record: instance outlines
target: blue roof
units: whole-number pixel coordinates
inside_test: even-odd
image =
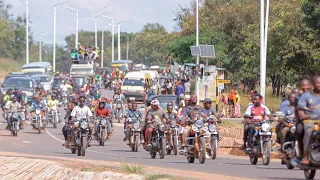
[[[116,60],[111,64],[124,63],[133,63],[133,61],[131,60]]]
[[[31,62],[33,63],[29,63],[22,66],[22,69],[29,68],[42,68],[40,67],[46,68],[52,65],[50,64],[52,63],[46,62]]]

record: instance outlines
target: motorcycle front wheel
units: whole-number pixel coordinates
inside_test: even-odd
[[[156,156],[156,152],[150,152],[152,160],[153,158],[154,160]]]
[[[177,155],[178,151],[178,138],[175,134],[173,137],[173,154],[176,155]]]
[[[135,136],[135,141],[134,148],[134,152],[137,152],[138,150],[139,142],[140,136],[136,135],[138,136]]]
[[[270,142],[263,142],[263,155],[262,159],[263,161],[263,165],[268,165],[270,162],[270,157],[271,151]]]
[[[258,158],[254,157],[250,157],[250,162],[252,165],[256,165],[258,160]]]
[[[211,140],[211,157],[212,159],[216,159],[217,147],[217,140],[213,140],[212,142]]]
[[[161,148],[159,153],[160,155],[160,159],[164,159],[166,150],[166,141],[163,137],[163,139],[161,139]]]
[[[106,132],[104,131],[102,131],[101,136],[100,143],[103,147],[104,145],[106,136]]]
[[[314,170],[304,170],[304,174],[306,179],[314,179],[316,172],[316,170],[312,169]]]
[[[198,153],[199,161],[202,165],[205,161],[206,155],[206,147],[204,137],[200,137],[200,139],[199,144],[200,142],[199,148],[200,148]]]
[[[84,137],[82,139],[81,153],[82,156],[85,156],[85,153],[87,145],[87,139],[88,138]]]

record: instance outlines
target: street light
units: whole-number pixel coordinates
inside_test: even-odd
[[[107,16],[103,15],[104,18],[112,20],[112,62],[114,62],[114,18],[112,17]]]
[[[49,33],[47,32],[43,32],[42,34],[41,32],[39,43],[39,62],[42,62],[42,36],[43,36],[47,34]]]
[[[79,29],[78,31],[79,25],[79,18],[78,17],[79,13],[78,9],[75,9],[67,6],[63,6],[66,8],[72,11],[75,11],[76,13],[76,28],[75,32],[76,30],[75,41],[75,49],[79,50],[78,49],[78,33]]]
[[[67,0],[57,3],[54,4],[54,14],[53,25],[54,23],[53,29],[54,27],[53,34],[53,72],[55,72],[55,68],[56,54],[56,6],[58,5],[62,5],[70,0]]]
[[[97,18],[101,16],[102,16],[108,12],[104,12],[106,13],[103,13],[99,15],[95,16],[95,47],[97,47]]]
[[[120,24],[125,21],[127,20],[123,20],[119,22],[118,21],[117,25],[114,26],[118,26],[118,60],[121,60],[121,41],[120,43],[121,31],[120,32],[121,25]]]
[[[199,46],[199,0],[197,0],[196,7],[196,46]],[[199,96],[200,88],[200,78],[198,75],[196,78],[196,90],[197,100],[197,104],[199,104],[199,100],[200,100]],[[197,55],[196,66],[198,66],[198,71],[200,66],[199,63],[199,55]]]
[[[26,5],[26,30],[25,28],[26,34],[26,64],[30,63],[29,62],[29,17],[28,19],[29,10],[28,6],[29,6],[28,0],[26,0],[25,7]],[[22,0],[20,0],[21,2],[22,3],[23,3]]]
[[[102,34],[101,47],[102,51],[101,49],[101,68],[103,68],[104,54],[104,30],[105,28],[112,27],[113,29],[113,24],[109,24],[109,25],[104,27],[102,30]]]

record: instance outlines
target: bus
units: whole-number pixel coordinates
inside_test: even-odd
[[[132,71],[133,65],[133,61],[131,60],[117,60],[112,63],[112,67],[114,67],[124,72],[126,72],[128,69],[128,71]]]
[[[50,74],[52,72],[52,68],[51,63],[47,62],[31,62],[33,63],[29,63],[22,66],[21,71],[21,72],[25,73],[29,75],[44,74]]]

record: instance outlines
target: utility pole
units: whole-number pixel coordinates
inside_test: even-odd
[[[126,59],[129,60],[129,37],[127,37],[127,49],[126,47],[127,51],[126,55],[127,55]]]
[[[29,6],[28,0],[26,0],[26,64],[30,63],[29,62],[29,10],[28,6]]]
[[[200,101],[199,97],[200,93],[199,94],[200,90],[200,78],[198,74],[198,73],[200,66],[199,62],[200,58],[198,54],[197,57],[196,65],[198,68],[196,79],[196,91],[197,99],[197,103],[198,105]],[[196,9],[196,46],[199,46],[199,0],[197,0]]]

